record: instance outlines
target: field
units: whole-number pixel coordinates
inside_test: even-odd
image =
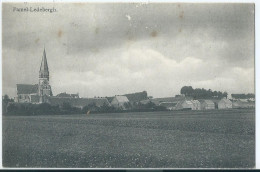
[[[117,113],[111,114],[70,115],[62,116],[9,116],[3,117],[3,167],[49,167],[110,168],[193,168],[253,168],[255,165],[255,114],[254,109],[246,109],[234,110],[227,110],[168,112]]]

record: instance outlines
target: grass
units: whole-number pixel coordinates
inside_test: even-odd
[[[3,167],[52,167],[113,168],[227,168],[253,168],[255,165],[255,112],[251,109],[232,110],[193,111],[179,112],[153,112],[131,113],[98,114],[82,115],[52,116],[15,116],[3,117]]]

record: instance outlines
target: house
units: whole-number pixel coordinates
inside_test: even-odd
[[[105,104],[108,105],[110,105],[107,99],[105,98],[78,98],[64,97],[60,97],[50,96],[48,97],[47,98],[47,103],[48,103],[55,106],[61,106],[65,103],[67,103],[74,107],[80,108],[81,109],[86,106],[93,104],[98,107],[100,107]]]
[[[111,102],[111,105],[115,107],[116,108],[120,108],[124,110],[128,109],[129,108],[128,106],[130,103],[127,97],[125,96],[115,96]]]
[[[218,103],[218,109],[228,109],[232,108],[232,103],[229,99],[225,98],[222,98]]]
[[[191,102],[193,105],[192,111],[193,110],[201,110],[201,103],[197,100],[191,100]]]
[[[193,110],[194,108],[194,107],[193,103],[189,100],[181,100],[183,101],[179,101],[176,106],[176,110],[188,109]]]
[[[201,108],[202,110],[215,109],[215,105],[213,101],[211,100],[205,100],[203,99],[198,101],[201,103]]]

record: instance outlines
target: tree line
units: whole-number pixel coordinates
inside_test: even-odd
[[[227,92],[215,91],[213,91],[210,89],[207,90],[203,88],[197,88],[193,89],[192,86],[183,86],[180,91],[180,93],[186,96],[191,97],[195,99],[205,99],[216,98],[220,99],[224,97],[228,98],[227,97]]]
[[[130,112],[136,112],[157,111],[164,111],[168,110],[166,108],[162,106],[158,106],[151,102],[147,103],[148,104],[136,103],[125,103],[123,109],[122,107],[116,108],[105,103],[101,106],[98,106],[94,103],[89,104],[85,106],[82,108],[72,106],[69,102],[64,102],[61,106],[48,104],[48,103],[35,104],[29,103],[14,103],[13,100],[9,99],[4,99],[3,97],[3,103],[5,104],[5,108],[3,108],[3,114],[6,115],[24,116],[49,115],[59,115],[78,114],[82,114],[105,113],[109,113]]]

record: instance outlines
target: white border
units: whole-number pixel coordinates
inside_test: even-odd
[[[260,69],[257,67],[260,67],[259,52],[260,46],[259,48],[260,41],[259,41],[260,19],[260,11],[259,13],[260,7],[260,3],[256,0],[220,0],[216,1],[212,0],[198,0],[200,1],[194,0],[164,0],[160,1],[156,0],[126,0],[128,1],[118,0],[78,0],[74,1],[70,0],[26,0],[27,3],[28,2],[52,2],[56,3],[61,2],[67,3],[72,2],[90,2],[99,3],[106,2],[110,3],[119,2],[121,3],[136,2],[148,3],[153,2],[168,3],[166,2],[179,3],[254,3],[255,5],[255,96],[256,102],[255,125],[255,129],[256,127],[255,134],[255,141],[256,139],[255,146],[256,154],[255,158],[256,164],[256,169],[260,169],[260,135],[259,137],[260,129],[260,124],[259,107],[259,103],[258,101],[260,97],[258,90],[256,88],[260,87],[259,79],[260,75]],[[1,47],[0,52],[1,59],[0,64],[0,73],[2,77],[2,41],[1,39],[0,44]],[[21,0],[2,0],[2,2],[26,2],[22,0]],[[2,134],[0,134],[0,155],[2,155]],[[1,24],[2,22],[2,3],[0,4],[0,8],[1,14],[0,12],[1,19],[0,17]],[[116,169],[127,169],[136,170],[139,168],[113,168]],[[1,78],[0,85],[0,93],[2,96],[2,80]],[[0,169],[3,168],[2,165],[2,156],[0,156]],[[64,169],[62,168],[36,168],[39,169]],[[76,169],[89,169],[93,170],[93,168],[73,168]],[[28,168],[9,168],[10,169],[30,169]],[[2,27],[0,27],[1,37],[2,39]],[[0,133],[2,133],[2,126],[1,124],[0,127]],[[2,115],[0,115],[0,120],[2,125],[2,116]],[[146,168],[149,169],[160,169],[161,171],[161,168]],[[165,168],[165,170],[170,169],[177,169],[175,168]],[[2,106],[0,106],[0,112],[2,112]],[[94,168],[97,169],[108,169],[106,168]],[[2,103],[2,97],[1,99],[1,105]],[[181,168],[181,169],[185,169],[186,168]],[[206,169],[204,168],[199,168],[202,169]],[[4,168],[4,169],[8,169],[8,168]],[[71,168],[67,168],[65,169],[69,169]]]

